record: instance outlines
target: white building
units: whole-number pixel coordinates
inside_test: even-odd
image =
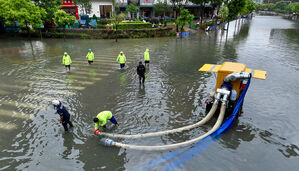
[[[91,11],[89,15],[89,17],[93,17],[91,16],[96,15],[98,17],[105,18],[109,18],[111,15],[114,8],[113,7],[112,0],[91,0],[91,2],[92,6]],[[80,15],[83,13],[81,9],[79,7],[79,11]]]

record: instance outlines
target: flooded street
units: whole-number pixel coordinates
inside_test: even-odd
[[[187,39],[165,38],[141,39],[123,39],[116,43],[112,40],[69,40],[47,39],[30,41],[14,39],[0,40],[0,170],[147,170],[292,170],[299,170],[299,116],[297,111],[299,92],[299,23],[279,17],[258,16],[249,21],[230,22],[229,32],[220,31],[196,34]],[[114,129],[109,121],[107,131],[124,134],[135,134],[167,130],[195,123],[205,116],[205,99],[215,87],[216,80],[214,75],[197,71],[204,63],[221,64],[226,61],[245,63],[248,68],[267,70],[267,80],[252,79],[244,104],[242,114],[232,128],[215,142],[189,158],[180,168],[172,164],[183,157],[172,153],[177,150],[156,152],[128,150],[112,147],[105,147],[99,143],[99,137],[93,135],[94,124],[92,119],[102,110],[111,110],[120,124],[119,129]],[[197,137],[213,127],[213,121],[205,126],[181,133],[142,139],[115,139],[119,142],[142,145],[159,145],[177,143]],[[65,132],[51,103],[54,98],[59,98],[70,112],[74,127],[69,132]],[[145,85],[140,87],[136,73],[137,63],[143,59],[143,53],[146,48],[150,49],[151,62],[146,74]],[[66,73],[61,60],[66,50],[72,58],[71,72]],[[116,60],[120,51],[124,52],[128,61],[126,70],[120,70]],[[93,49],[95,56],[94,64],[89,66],[85,57],[89,48]],[[171,158],[165,159],[168,154],[173,154]],[[161,158],[160,162],[151,162]],[[194,149],[190,148],[185,153]]]

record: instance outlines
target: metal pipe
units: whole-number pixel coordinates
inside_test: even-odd
[[[223,81],[226,82],[232,82],[238,79],[249,79],[250,77],[250,73],[245,72],[235,73],[236,72],[232,73],[226,76]]]

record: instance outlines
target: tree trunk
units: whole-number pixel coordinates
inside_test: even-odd
[[[64,26],[64,42],[65,40],[65,36],[66,31],[65,27],[67,26]]]
[[[117,24],[115,25],[116,27],[116,42],[118,42],[118,37],[117,28]]]
[[[42,39],[42,37],[41,28],[39,29],[40,33],[41,41]]]

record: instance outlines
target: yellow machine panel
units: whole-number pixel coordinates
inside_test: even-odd
[[[219,68],[223,65],[208,64],[206,64],[202,66],[198,71],[209,72],[218,72]]]
[[[266,71],[262,70],[256,70],[248,68],[247,69],[246,67],[245,72],[250,73],[251,73],[253,78],[265,80],[266,78]]]
[[[239,73],[246,70],[246,65],[244,64],[228,62],[224,62],[223,64],[218,71],[218,73],[216,85],[216,91],[219,88],[221,88],[221,86],[225,77],[230,74],[234,72]],[[240,91],[240,86],[241,82],[238,78],[238,80],[231,82],[232,86],[233,86],[232,89],[236,91],[238,96]]]
[[[266,71],[262,70],[256,70],[248,68],[247,69],[245,64],[230,62],[225,62],[221,65],[211,64],[205,64],[197,71],[210,72],[215,72],[219,73],[217,74],[216,91],[219,87],[220,89],[224,79],[228,74],[234,73],[233,72],[237,73],[244,72],[251,73],[253,78],[261,79],[265,80],[266,78]],[[237,80],[231,83],[233,87],[231,88],[237,92],[237,96],[239,95],[240,89],[241,80],[239,79],[237,79]]]

